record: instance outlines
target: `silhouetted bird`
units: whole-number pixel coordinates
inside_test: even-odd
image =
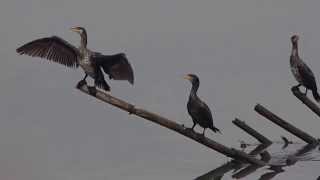
[[[213,121],[211,112],[208,106],[202,101],[200,99],[197,95],[197,91],[199,87],[200,81],[199,83],[199,79],[196,75],[192,74],[187,74],[184,78],[188,80],[192,83],[192,87],[187,105],[188,112],[192,119],[194,124],[193,123],[192,130],[194,130],[194,127],[198,124],[202,127],[204,128],[202,134],[205,135],[205,131],[207,127],[210,129],[214,132],[220,132],[221,134],[220,130],[213,125]]]
[[[38,57],[45,58],[69,67],[76,67],[81,66],[85,73],[84,78],[79,82],[77,86],[80,87],[86,84],[85,80],[88,75],[94,79],[94,87],[88,87],[90,93],[95,95],[96,91],[95,86],[102,87],[105,91],[110,91],[110,87],[106,82],[103,74],[101,68],[103,69],[106,74],[108,74],[110,79],[121,80],[128,80],[132,85],[134,82],[134,77],[132,68],[127,59],[124,53],[122,53],[111,55],[104,55],[100,53],[91,51],[87,47],[87,35],[86,30],[82,27],[72,27],[71,30],[78,33],[81,37],[81,41],[79,49],[70,44],[66,41],[56,36],[48,37],[35,40],[25,44],[17,49],[17,53],[21,54],[25,54],[34,57]]]
[[[314,99],[318,102],[320,102],[320,97],[317,91],[317,87],[315,77],[313,73],[309,67],[305,64],[299,56],[298,51],[298,44],[299,36],[294,34],[291,38],[292,46],[292,50],[290,58],[290,62],[291,70],[295,78],[298,82],[299,84],[295,87],[300,87],[302,84],[306,89],[305,94],[306,96],[309,88],[312,92]]]

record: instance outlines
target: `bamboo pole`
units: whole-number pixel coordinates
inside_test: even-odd
[[[316,139],[305,132],[297,128],[279,117],[270,111],[266,109],[266,108],[259,104],[257,104],[254,109],[257,112],[264,117],[269,120],[286,130],[304,141],[310,144],[315,144],[319,142]]]
[[[320,117],[320,109],[318,105],[312,101],[306,96],[302,93],[300,91],[298,87],[295,86],[291,88],[292,93],[304,104],[312,111]]]
[[[101,91],[102,90],[97,89],[97,93],[94,97],[102,101],[119,108],[123,110],[140,117],[155,123],[172,130],[178,133],[198,142],[199,143],[227,156],[237,160],[259,165],[265,165],[264,162],[249,156],[245,153],[240,151],[233,148],[229,148],[200,134],[193,131],[188,128],[186,128],[182,125],[178,124],[175,122],[159,115],[137,107],[120,99],[114,97]],[[85,84],[84,86],[77,88],[84,93],[90,95],[88,88]]]
[[[255,130],[248,125],[243,121],[242,121],[237,118],[236,119],[232,121],[234,125],[235,124],[238,127],[246,132],[255,138],[261,143],[264,144],[268,144],[268,145],[272,144],[272,141],[267,138],[260,133]]]

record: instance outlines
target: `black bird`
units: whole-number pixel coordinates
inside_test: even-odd
[[[199,87],[200,82],[198,77],[193,74],[189,74],[184,77],[184,78],[188,80],[192,83],[192,87],[187,105],[187,110],[193,121],[192,131],[197,124],[204,128],[202,133],[204,136],[206,128],[210,128],[213,132],[217,132],[221,133],[220,130],[213,125],[213,121],[211,112],[208,106],[202,101],[200,99],[197,95],[197,91]]]
[[[86,84],[86,79],[88,75],[94,79],[94,86],[89,88],[89,92],[95,96],[96,90],[96,86],[100,87],[107,91],[110,91],[110,87],[106,82],[103,75],[101,67],[105,73],[109,75],[109,79],[120,80],[126,80],[133,84],[134,82],[134,77],[132,68],[127,59],[124,53],[120,53],[112,55],[104,55],[100,53],[91,51],[87,47],[87,35],[86,30],[82,27],[74,27],[69,30],[78,33],[81,37],[81,42],[79,48],[77,48],[70,44],[66,41],[56,36],[48,37],[35,40],[25,44],[17,49],[17,53],[21,54],[25,54],[34,57],[46,58],[47,59],[59,63],[68,67],[72,67],[76,68],[80,65],[84,71],[85,75],[83,79],[79,82],[77,86],[80,87]]]
[[[290,64],[291,70],[295,78],[298,82],[299,84],[295,87],[300,87],[302,84],[306,89],[305,94],[306,96],[309,88],[312,92],[314,99],[318,102],[320,102],[320,97],[317,91],[317,87],[315,77],[313,73],[309,67],[305,64],[299,56],[298,51],[298,44],[299,36],[294,34],[291,38],[292,46],[292,50],[290,58]]]

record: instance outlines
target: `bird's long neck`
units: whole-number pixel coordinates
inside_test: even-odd
[[[87,48],[87,35],[86,31],[84,31],[80,34],[81,38],[81,42],[80,47],[83,48]]]
[[[296,42],[292,42],[292,47],[291,56],[294,56],[299,57],[298,50],[298,42],[294,41]]]
[[[192,85],[191,91],[190,92],[190,96],[188,97],[193,98],[197,98],[197,93],[199,86],[199,82],[194,82]]]

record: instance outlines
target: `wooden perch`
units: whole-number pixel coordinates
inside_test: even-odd
[[[301,130],[290,124],[276,115],[259,104],[257,104],[254,109],[255,109],[255,111],[266,118],[284,129],[301,139],[306,142],[310,144],[315,144],[318,142],[317,139],[316,139],[305,132]]]
[[[247,167],[232,175],[232,178],[236,179],[240,179],[245,177],[251,174],[257,170],[258,169],[262,167],[263,166],[255,165],[251,165]]]
[[[265,150],[272,144],[261,144],[258,146],[249,153],[250,156],[257,156],[257,155],[262,153],[266,151]]]
[[[233,122],[232,120],[233,124],[234,124],[238,127],[246,132],[255,138],[261,143],[264,144],[268,144],[268,145],[272,144],[272,141],[267,138],[249,126],[243,121],[240,120],[236,118]]]
[[[245,177],[253,173],[258,169],[262,167],[262,166],[252,164],[236,173],[233,175],[231,176],[236,179],[240,179]],[[263,151],[262,153],[262,150],[260,154],[261,156],[261,160],[267,163],[269,162],[271,158],[269,153],[267,151]]]
[[[215,178],[223,177],[225,173],[226,173],[233,169],[237,166],[237,163],[232,161],[230,162],[228,162],[217,168],[203,175],[196,178],[195,180],[213,180]]]
[[[302,156],[313,150],[317,147],[318,147],[317,144],[308,144],[304,146],[300,149],[298,150],[297,151],[294,155],[295,156]]]
[[[204,145],[210,148],[227,156],[238,160],[247,162],[253,164],[261,165],[265,165],[264,162],[249,156],[245,153],[240,151],[233,148],[229,148],[200,134],[193,131],[173,121],[151,112],[147,111],[143,109],[137,108],[133,105],[126,102],[122,100],[105,93],[97,88],[96,98],[111,105],[115,106],[123,110],[140,117],[155,123],[172,130],[198,142],[199,143]],[[85,85],[81,87],[80,86],[79,90],[89,95],[88,87]]]
[[[249,164],[246,164],[240,161],[235,160],[231,160],[233,161],[228,162],[209,172],[196,178],[195,180],[211,180],[218,177],[223,177],[225,173],[226,173],[232,170],[236,171]],[[256,155],[260,154],[261,156],[261,160],[267,163],[270,159],[270,156],[268,152],[264,150],[270,146],[271,145],[261,144],[258,146],[248,154],[252,157],[258,156]],[[267,154],[269,158],[264,158],[266,157],[266,153]]]
[[[318,105],[312,101],[306,96],[302,93],[300,91],[298,87],[295,86],[291,88],[292,93],[303,103],[311,110],[320,117],[320,109]]]

